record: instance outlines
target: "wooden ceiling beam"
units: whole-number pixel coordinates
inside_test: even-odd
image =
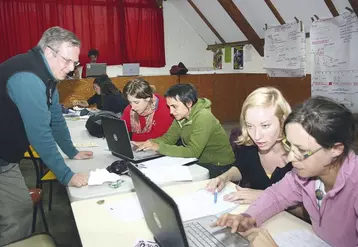
[[[285,24],[285,21],[284,20],[274,5],[271,1],[272,0],[265,0],[265,2],[270,9],[271,11],[274,15],[278,21],[281,25]]]
[[[333,17],[339,16],[339,14],[333,2],[331,1],[333,0],[325,0],[325,2]]]
[[[249,43],[253,45],[260,55],[263,56],[264,54],[264,48],[261,41],[260,37],[258,35],[248,22],[244,16],[232,0],[218,0],[218,1],[231,18],[248,40]]]
[[[353,9],[356,15],[358,16],[358,0],[349,0],[349,2]]]
[[[222,43],[226,43],[225,41],[216,30],[210,23],[200,10],[198,8],[192,0],[187,0],[188,2],[196,12],[201,18],[204,22],[215,35],[220,41]]]
[[[243,46],[248,44],[252,44],[248,41],[240,41],[236,42],[230,42],[222,44],[218,44],[208,45],[206,49],[207,50],[214,50],[220,48],[230,47]],[[264,45],[264,39],[260,39],[260,45],[261,43],[263,47]],[[310,36],[310,34],[308,33],[306,33],[306,38],[309,38]]]

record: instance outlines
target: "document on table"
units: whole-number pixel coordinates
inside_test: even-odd
[[[165,156],[158,158],[147,161],[140,163],[142,164],[148,168],[150,168],[157,167],[155,168],[166,166],[182,166],[187,164],[190,163],[196,162],[198,160],[195,158],[188,158],[174,157]]]
[[[184,181],[192,181],[192,176],[188,166],[178,166],[168,165],[170,166],[165,166],[158,168],[150,167],[152,168],[145,168],[141,169],[142,172],[154,182],[158,184],[169,183],[167,182]]]
[[[210,215],[220,215],[227,212],[231,211],[239,205],[235,203],[226,201],[223,200],[223,196],[237,190],[233,188],[226,187],[218,193],[217,201],[218,202],[214,203],[214,194],[204,189],[198,191],[194,193],[187,195],[173,198],[177,204],[183,221],[187,221],[193,219]]]
[[[237,190],[231,188],[225,187],[222,191],[218,193],[217,203],[214,203],[214,195],[204,189],[202,189],[187,195],[175,197],[173,198],[177,204],[183,221],[185,221],[193,219],[210,215],[218,215],[223,213],[228,212],[239,206],[239,204],[228,202],[223,200],[224,195]],[[136,195],[112,204],[105,205],[109,212],[116,218],[122,221],[128,222],[140,219],[144,217],[140,204]]]
[[[306,230],[294,230],[290,231],[284,232],[274,235],[273,238],[279,247],[294,247],[298,246],[303,247],[330,247],[330,245],[329,245],[313,233],[310,232]]]

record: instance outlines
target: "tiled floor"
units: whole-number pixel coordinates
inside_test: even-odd
[[[46,217],[51,233],[60,247],[73,247],[81,247],[81,242],[77,230],[65,187],[57,182],[53,183],[53,193],[52,210],[48,212],[48,184],[45,184],[43,189],[45,194],[43,201],[45,210]],[[20,167],[22,171],[24,177],[29,188],[35,187],[35,171],[33,165],[30,161],[22,161]],[[230,130],[237,125],[237,123],[227,123],[222,125],[226,132],[230,134]],[[40,232],[44,230],[42,220],[38,213],[38,215],[36,231]]]

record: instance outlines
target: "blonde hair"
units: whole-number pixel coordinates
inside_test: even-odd
[[[248,133],[246,125],[246,113],[249,108],[256,107],[268,107],[275,106],[275,115],[279,120],[281,126],[283,127],[284,121],[291,112],[291,108],[290,106],[279,90],[273,87],[262,87],[257,89],[250,93],[250,94],[245,100],[243,104],[240,116],[240,123],[242,134],[237,140],[237,144],[249,146],[254,144]]]

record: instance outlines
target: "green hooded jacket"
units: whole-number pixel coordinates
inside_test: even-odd
[[[158,153],[169,156],[191,158],[198,158],[200,163],[206,163],[221,166],[228,165],[234,163],[235,157],[230,144],[228,136],[217,118],[211,113],[211,101],[205,98],[200,98],[192,108],[188,119],[184,119],[179,121],[175,120],[164,136],[151,140],[159,145]],[[175,145],[180,137],[184,146],[179,146]]]

